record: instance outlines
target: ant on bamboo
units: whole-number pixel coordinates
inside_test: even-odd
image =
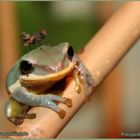
[[[21,33],[21,38],[23,42],[23,46],[25,47],[29,46],[30,48],[30,45],[34,44],[38,44],[36,43],[40,44],[40,41],[46,37],[47,33],[45,29],[41,29],[40,31],[35,33],[31,34],[24,32]]]

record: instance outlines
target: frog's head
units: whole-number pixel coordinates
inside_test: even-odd
[[[73,70],[75,66],[75,62],[72,61],[73,55],[74,57],[74,52],[71,46],[67,43],[62,43],[57,46],[51,47],[44,45],[41,46],[41,47],[34,50],[23,56],[20,61],[19,67],[21,75],[20,76],[20,80],[23,84],[28,85],[40,85],[43,83],[55,82],[63,78]]]

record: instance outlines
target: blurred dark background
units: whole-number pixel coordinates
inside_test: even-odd
[[[14,131],[15,126],[8,121],[5,116],[4,112],[4,108],[5,104],[8,99],[8,95],[5,88],[5,80],[7,73],[16,60],[18,60],[21,55],[29,51],[29,48],[24,48],[21,46],[20,35],[21,32],[26,32],[30,33],[37,32],[44,27],[46,29],[48,34],[46,38],[43,43],[51,45],[56,45],[62,42],[69,42],[74,48],[76,52],[81,48],[83,48],[86,44],[105,23],[110,17],[123,3],[121,2],[105,2],[83,1],[64,1],[54,2],[56,1],[48,2],[31,2],[0,2],[0,132],[7,131]],[[90,101],[86,103],[74,117],[71,121],[64,129],[60,134],[59,137],[64,138],[79,138],[110,137],[115,137],[113,138],[121,137],[121,132],[133,132],[140,131],[140,121],[139,100],[140,96],[139,87],[140,78],[136,75],[139,73],[140,67],[139,56],[140,52],[139,41],[132,50],[125,58],[101,85],[92,96]],[[33,45],[32,48],[33,49],[37,46]]]
[[[74,46],[75,50],[78,50],[86,44],[89,39],[93,36],[100,26],[96,16],[94,16],[93,7],[93,2],[80,2],[76,1],[74,2],[66,1],[68,2],[61,1],[59,2],[18,2],[14,5],[16,5],[16,14],[18,18],[19,30],[19,32],[27,31],[27,32],[31,33],[39,31],[42,28],[46,28],[48,35],[45,43],[52,44],[50,45],[55,45],[59,43],[64,41],[68,42]],[[92,15],[95,18],[91,18]]]

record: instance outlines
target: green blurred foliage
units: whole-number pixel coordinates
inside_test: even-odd
[[[54,2],[35,2],[31,1],[33,2],[16,2],[16,5],[17,15],[19,23],[19,28],[20,32],[26,32],[31,33],[39,31],[41,28],[45,28],[47,31],[48,35],[44,41],[43,42],[52,46],[55,45],[56,45],[62,42],[68,42],[73,46],[76,51],[85,46],[85,45],[94,34],[97,30],[99,28],[98,24],[99,25],[96,19],[96,17],[93,17],[88,20],[81,19],[75,18],[71,20],[65,21],[56,19],[52,14],[51,11],[51,7]],[[27,53],[25,52],[29,51],[29,48],[23,49],[21,46],[22,50],[22,54]],[[37,47],[36,45],[32,46],[32,48]]]

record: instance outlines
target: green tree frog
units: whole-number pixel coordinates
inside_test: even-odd
[[[6,105],[6,115],[8,119],[12,122],[17,125],[22,124],[25,118],[32,119],[36,117],[36,114],[32,113],[28,113],[28,110],[32,107],[36,106],[40,106],[45,107],[51,109],[57,113],[61,118],[65,118],[65,111],[61,109],[58,105],[58,103],[63,103],[68,107],[72,107],[72,100],[68,98],[63,97],[62,95],[51,93],[51,88],[57,83],[66,77],[70,74],[72,74],[76,84],[75,89],[77,93],[80,93],[84,84],[84,89],[87,94],[88,92],[88,87],[92,87],[94,82],[88,71],[81,62],[80,60],[74,52],[73,48],[67,43],[65,42],[53,47],[51,47],[46,45],[42,45],[36,49],[29,52],[20,58],[12,68],[8,74],[6,82],[7,91],[8,91],[10,98]]]

